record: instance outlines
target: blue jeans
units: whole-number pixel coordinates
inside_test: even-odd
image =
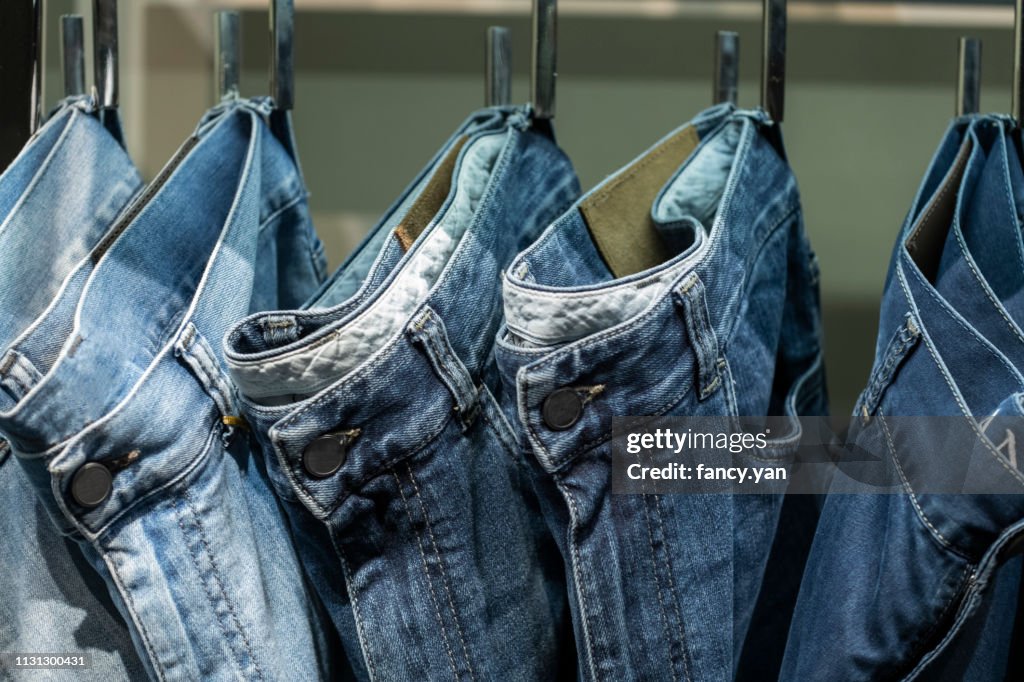
[[[345,638],[351,657],[363,656],[361,677],[382,680],[444,679],[561,680],[573,671],[559,558],[536,514],[536,501],[527,471],[515,460],[512,436],[496,404],[497,376],[491,347],[501,319],[500,273],[518,249],[579,194],[571,163],[552,141],[533,129],[525,110],[488,109],[470,118],[313,303],[333,307],[256,316],[242,322],[227,338],[229,365],[279,493],[289,508],[306,566]]]
[[[47,510],[62,531],[76,539],[90,564],[104,579],[151,677],[162,679],[315,679],[336,674],[332,629],[304,579],[282,511],[259,460],[250,458],[250,445],[223,363],[220,342],[229,325],[263,303],[304,300],[321,285],[324,258],[307,216],[304,187],[293,155],[272,128],[289,129],[265,100],[224,105],[209,115],[167,168],[68,279],[62,293],[37,325],[7,352],[2,381],[0,427]]]
[[[118,140],[105,130],[87,98],[74,98],[63,102],[0,179],[0,355],[43,312],[72,268],[85,256],[141,187],[143,182]],[[133,648],[127,626],[116,611],[102,581],[86,563],[77,547],[55,532],[24,474],[10,455],[8,444],[0,439],[0,592],[0,652],[46,653],[73,652],[90,654],[92,666],[80,679],[104,680],[140,677],[145,671]],[[53,679],[52,671],[25,672],[25,679]]]
[[[706,111],[584,197],[510,265],[504,287],[507,326],[499,335],[497,357],[505,388],[501,403],[507,419],[515,425],[517,451],[541,492],[541,510],[564,559],[581,678],[589,680],[730,679],[745,641],[777,528],[782,498],[768,495],[614,495],[611,491],[611,417],[625,415],[769,415],[821,414],[825,408],[820,339],[816,266],[804,234],[796,182],[781,152],[781,139],[762,114],[721,106]],[[606,247],[590,231],[590,207],[634,190],[628,183],[688,133],[700,144],[683,156],[650,208],[650,220],[616,226],[623,231],[653,230],[674,249],[668,260],[641,271],[613,273]],[[792,432],[773,434],[765,453],[773,462],[788,462],[795,453],[800,426],[794,419]]]
[[[979,231],[1012,235],[1017,223],[1007,155],[1002,122],[987,117],[954,122],[939,149],[897,241],[882,305],[877,356],[869,383],[858,402],[852,438],[884,456],[903,482],[896,494],[867,494],[857,479],[838,474],[827,499],[804,576],[783,668],[783,679],[1003,679],[1020,577],[1019,559],[1012,559],[1024,527],[1024,479],[997,445],[1001,439],[981,417],[1022,415],[1021,341],[1014,341],[1014,321],[983,273],[995,273],[991,262],[982,270],[969,244],[977,242]],[[931,482],[969,461],[983,479],[998,482],[1005,495],[928,494]],[[970,440],[953,442],[913,421],[889,419],[909,415],[943,415],[969,425]]]

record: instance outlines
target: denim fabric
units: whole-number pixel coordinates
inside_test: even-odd
[[[261,297],[272,303],[304,300],[321,284],[322,253],[306,217],[304,186],[293,158],[266,121],[275,117],[266,101],[232,103],[212,112],[164,171],[71,276],[57,300],[7,354],[3,367],[0,426],[42,501],[62,531],[77,539],[90,564],[104,579],[117,607],[131,626],[133,640],[150,676],[157,679],[314,679],[336,674],[331,648],[332,631],[304,579],[284,517],[260,461],[251,459],[247,433],[232,417],[239,415],[218,343],[229,325],[250,312]],[[75,474],[86,462],[101,462],[113,475],[112,495],[95,507],[80,507],[69,490]],[[267,234],[277,243],[266,250]]]
[[[678,247],[676,256],[654,268],[616,279],[600,256],[581,211],[573,207],[510,265],[504,288],[507,328],[500,333],[496,355],[506,389],[501,402],[507,418],[516,425],[518,454],[535,473],[543,512],[564,560],[583,680],[730,679],[745,639],[778,521],[782,498],[768,495],[611,495],[611,416],[618,415],[793,415],[824,410],[816,267],[803,231],[797,184],[782,155],[778,131],[762,114],[723,106],[709,110],[691,122],[701,141],[662,190],[650,212],[657,230]],[[565,430],[550,429],[541,413],[544,400],[563,386],[575,390],[584,406],[580,420]],[[791,433],[774,433],[756,466],[789,461],[795,452],[800,427],[794,419]],[[605,191],[649,158],[646,154],[587,196]]]
[[[977,332],[986,339],[1019,370],[1024,370],[1024,333],[1000,299],[1015,294],[1024,284],[1024,257],[1020,245],[1020,228],[1009,176],[1005,128],[1010,122],[997,117],[978,117],[970,126],[968,138],[972,147],[957,194],[956,205],[934,277],[936,289]],[[972,382],[974,374],[953,377],[960,383]]]
[[[406,214],[451,142],[391,210],[364,245],[315,301],[335,308],[277,313],[245,320],[226,338],[227,356],[247,416],[263,446],[277,491],[288,505],[306,566],[347,641],[350,657],[362,656],[361,677],[375,680],[454,679],[536,680],[572,676],[561,562],[538,516],[530,478],[514,457],[511,434],[496,405],[497,378],[491,349],[501,319],[500,272],[521,246],[578,196],[578,185],[569,161],[550,139],[532,129],[527,110],[493,109],[474,115],[453,139],[469,138],[460,149],[447,198],[418,238],[404,248],[397,237]],[[317,478],[303,464],[305,449],[328,433],[345,448],[336,473]]]
[[[947,134],[898,239],[881,310],[878,352],[869,383],[858,402],[853,440],[881,453],[903,483],[894,494],[853,494],[866,490],[856,476],[837,475],[825,504],[801,588],[782,673],[784,679],[1003,679],[1019,579],[1019,560],[1010,561],[1024,527],[1024,476],[1012,465],[1015,455],[992,424],[997,415],[1020,416],[1023,378],[1015,365],[984,336],[1010,328],[984,279],[979,278],[964,246],[977,230],[996,230],[991,221],[1017,218],[1004,190],[1002,203],[987,201],[986,177],[1007,188],[1005,177],[989,176],[984,146],[992,140],[991,119],[956,121]],[[941,495],[921,493],[929,483],[971,463],[971,477],[1010,495]],[[943,435],[888,416],[947,415],[969,425],[970,441],[950,441]],[[997,140],[989,149],[995,169],[1006,164],[1005,146]],[[1009,343],[1004,349],[1019,359],[1020,350]],[[986,306],[982,317],[972,306]],[[976,329],[965,316],[984,326]]]
[[[88,98],[72,98],[62,103],[0,179],[0,204],[4,213],[0,227],[0,353],[43,311],[72,267],[85,256],[141,187],[141,179],[118,140],[106,132]],[[93,667],[75,674],[76,679],[100,680],[137,677],[144,674],[123,619],[117,613],[103,583],[87,565],[78,548],[56,533],[5,442],[0,441],[0,595],[0,652],[46,653],[73,652],[90,654]],[[1,679],[58,679],[65,671],[7,671],[0,666]],[[40,245],[61,245],[55,250]]]

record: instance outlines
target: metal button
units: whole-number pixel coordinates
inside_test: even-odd
[[[542,416],[545,423],[550,429],[558,431],[569,429],[578,422],[583,412],[584,403],[577,391],[570,388],[560,388],[550,394],[545,400],[542,407]]]
[[[338,435],[332,435],[328,434],[320,437],[310,443],[303,452],[303,466],[310,476],[320,479],[330,477],[339,470],[344,463],[347,455],[347,443]]]
[[[73,476],[71,484],[71,494],[74,500],[82,507],[93,508],[103,503],[110,495],[112,491],[112,475],[109,469],[101,463],[95,462],[89,462],[78,469]]]

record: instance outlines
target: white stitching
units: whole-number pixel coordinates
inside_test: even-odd
[[[458,675],[453,652],[450,645],[446,626],[441,614],[438,600],[435,591],[421,536],[414,528],[415,523],[408,500],[402,488],[402,483],[396,470],[392,470],[401,497],[405,506],[412,532],[416,535],[418,548],[420,552],[426,579],[428,583],[429,591],[442,636],[446,652],[447,652],[454,677],[458,678]]]

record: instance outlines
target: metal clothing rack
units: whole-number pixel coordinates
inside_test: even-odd
[[[0,109],[0,169],[5,168],[17,156],[24,144],[36,127],[41,116],[41,38],[42,0],[4,0],[0,25],[0,85],[5,93],[3,105]]]
[[[9,165],[38,126],[42,115],[41,89],[44,0],[5,0],[0,11],[0,84],[6,96],[0,117],[0,171]],[[550,125],[556,114],[558,0],[532,0],[531,102],[534,119]],[[785,111],[787,0],[762,0],[763,43],[762,48],[761,105],[772,122],[782,122]],[[271,89],[277,109],[287,111],[294,107],[294,0],[269,0],[271,38]],[[119,103],[117,21],[117,0],[94,0],[95,95],[100,109],[115,109]],[[218,12],[216,20],[216,97],[221,100],[237,96],[240,71],[240,20],[237,12]],[[511,39],[507,27],[489,27],[485,45],[485,105],[502,106],[511,103]],[[736,102],[739,77],[739,38],[735,32],[721,31],[716,35],[712,102]],[[974,38],[960,40],[955,111],[959,116],[980,110],[981,43]],[[82,17],[62,17],[61,36],[65,96],[87,92],[84,69]],[[1024,119],[1024,0],[1016,0],[1014,35],[1014,73],[1012,114],[1018,122]]]
[[[42,70],[45,0],[4,0],[0,10],[0,86],[5,94],[3,105],[0,109],[0,172],[9,166],[42,121]],[[117,0],[93,0],[94,87],[93,92],[99,111],[116,109],[120,104]],[[277,110],[290,111],[294,104],[294,0],[269,0],[272,51],[271,88]],[[237,96],[240,70],[240,22],[237,12],[220,12],[217,17],[217,68],[218,98]],[[62,73],[65,97],[86,93],[83,20],[81,16],[69,15],[61,18]]]

